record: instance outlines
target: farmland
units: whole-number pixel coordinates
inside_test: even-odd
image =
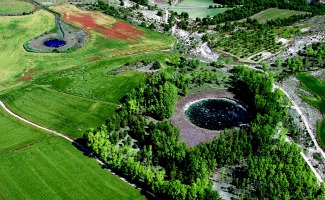
[[[8,94],[2,95],[1,98],[8,107],[14,112],[32,121],[55,130],[63,132],[75,138],[81,137],[84,130],[95,125],[99,125],[105,121],[114,111],[117,107],[117,105],[111,103],[91,100],[77,97],[38,86],[28,85],[12,91]]]
[[[300,81],[305,88],[309,91],[313,93],[316,97],[311,97],[303,95],[302,97],[308,102],[312,105],[319,109],[323,114],[324,116],[325,112],[325,85],[324,81],[321,81],[321,80],[307,74],[302,73],[297,76]],[[324,119],[321,121],[319,121],[318,130],[317,129],[318,137],[319,141],[323,148],[325,148],[325,121]]]
[[[82,199],[100,199],[104,198],[115,199],[146,199],[140,192],[101,167],[94,159],[87,157],[69,142],[63,139],[22,122],[6,113],[1,108],[0,115],[0,135],[2,139],[0,141],[0,161],[1,165],[0,170],[0,199],[76,199],[82,197]]]
[[[19,0],[0,0],[0,15],[19,15],[25,13],[30,13],[34,11],[35,10],[35,6],[32,4],[27,2],[23,2]]]
[[[25,80],[42,73],[48,71],[64,69],[79,65],[82,63],[94,62],[93,58],[96,57],[96,60],[106,60],[117,57],[130,56],[130,55],[152,51],[157,51],[168,48],[173,44],[174,40],[172,37],[137,27],[135,29],[144,33],[135,40],[128,40],[112,38],[103,35],[95,31],[90,30],[90,39],[85,46],[75,52],[62,54],[51,53],[41,54],[27,53],[23,48],[23,44],[29,40],[53,29],[54,27],[54,16],[43,10],[27,16],[9,17],[1,17],[0,33],[4,39],[0,45],[1,52],[0,57],[2,61],[0,68],[0,91],[13,85],[17,84],[17,80],[21,79]],[[103,15],[102,20],[112,21],[111,26],[116,20],[108,16]],[[14,59],[19,57],[21,59]],[[69,7],[75,7],[67,5]]]
[[[2,109],[0,112],[0,135],[1,139],[0,146],[0,155],[8,151],[10,151],[29,144],[48,138],[50,135],[47,133],[42,131],[36,130],[36,129],[24,124],[20,123],[19,120],[9,116]]]
[[[0,184],[1,192],[0,197],[7,199],[98,199],[146,199],[140,193],[140,191],[127,184],[103,168],[92,158],[87,157],[70,143],[59,137],[55,137],[22,149],[6,154],[0,156],[1,167],[0,170]]]

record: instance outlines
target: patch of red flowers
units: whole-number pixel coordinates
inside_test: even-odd
[[[68,16],[67,15],[66,13],[63,13],[63,20],[73,24],[79,23],[85,30],[91,31],[89,30],[94,30],[108,37],[118,39],[135,40],[139,35],[143,35],[142,31],[126,23],[119,21],[116,22],[113,26],[114,27],[107,27],[97,24],[94,17],[101,17],[95,14],[72,14]]]
[[[32,77],[31,75],[27,76],[24,76],[16,80],[17,82],[20,81],[27,81],[33,78]]]
[[[90,57],[89,61],[95,61],[100,60],[100,58],[96,56],[91,58]]]

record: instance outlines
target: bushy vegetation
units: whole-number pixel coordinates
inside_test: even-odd
[[[296,74],[297,72],[301,72],[312,71],[317,69],[321,69],[325,68],[325,46],[324,42],[316,42],[318,43],[314,43],[311,45],[305,46],[303,49],[298,52],[298,56],[288,58],[284,60],[276,60],[275,63],[275,67],[277,67],[282,70],[282,72],[279,77],[281,79],[285,77],[286,75],[291,74]]]

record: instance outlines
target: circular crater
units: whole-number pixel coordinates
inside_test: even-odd
[[[59,48],[66,45],[66,42],[63,40],[56,38],[52,38],[50,39],[45,41],[44,44],[45,46],[53,48]]]
[[[245,108],[239,103],[233,100],[226,98],[207,98],[203,99],[197,100],[193,102],[186,106],[185,111],[185,115],[188,120],[193,124],[199,127],[210,130],[221,130],[229,128],[238,127],[247,124],[250,118],[246,108]]]

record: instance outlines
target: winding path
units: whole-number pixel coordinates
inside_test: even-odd
[[[156,196],[152,193],[132,183],[131,183],[124,178],[115,173],[111,170],[108,167],[108,166],[97,157],[93,155],[93,152],[87,149],[88,148],[84,146],[72,139],[63,134],[48,128],[41,126],[26,119],[14,113],[6,107],[6,106],[0,99],[0,105],[7,113],[16,118],[26,123],[43,130],[54,134],[67,140],[81,149],[85,152],[92,156],[98,163],[104,167],[113,174],[123,181],[132,186],[154,197]]]
[[[280,89],[287,97],[293,105],[293,108],[296,109],[296,110],[301,117],[306,127],[307,131],[309,134],[316,148],[321,154],[324,159],[325,159],[325,154],[321,147],[319,145],[316,138],[315,137],[307,119],[303,113],[300,108],[297,104],[289,95],[284,89],[279,86],[275,85],[274,86],[274,87]]]
[[[325,159],[325,154],[323,150],[319,145],[315,137],[307,119],[296,102],[292,99],[286,91],[282,88],[280,86],[274,85],[274,88],[277,88],[283,92],[293,105],[292,108],[294,108],[298,113],[302,119],[304,123],[308,133],[310,136],[317,150],[321,154],[323,159]],[[301,152],[301,154],[302,156],[316,176],[320,183],[324,182],[321,177],[317,172],[303,152]]]

